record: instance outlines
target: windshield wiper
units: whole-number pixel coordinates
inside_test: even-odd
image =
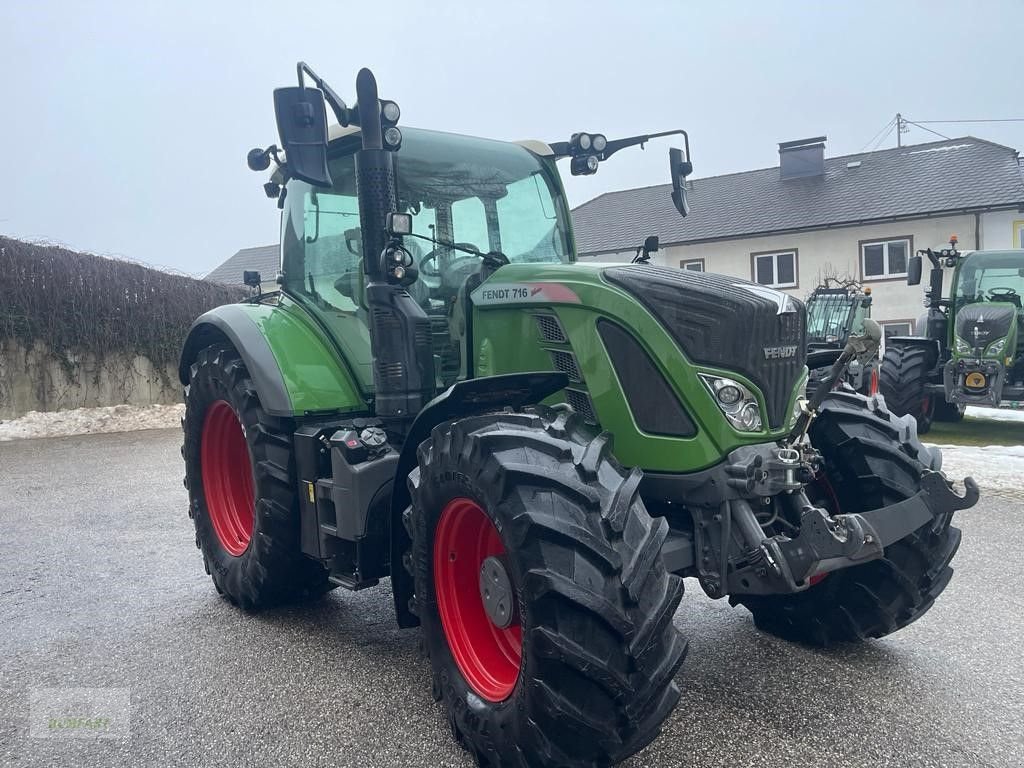
[[[507,256],[499,251],[494,251],[484,252],[475,247],[449,242],[435,238],[416,233],[408,233],[403,237],[414,237],[434,244],[436,250],[438,246],[468,254],[476,256],[482,259],[484,263],[490,266],[497,267],[509,264],[510,262]]]

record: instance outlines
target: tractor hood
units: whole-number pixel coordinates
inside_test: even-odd
[[[735,371],[751,380],[764,394],[770,427],[779,428],[789,416],[789,402],[805,370],[806,316],[804,304],[789,295],[764,286],[728,276],[647,265],[623,265],[604,269],[605,279],[634,295],[665,327],[689,359],[695,363]]]
[[[958,311],[956,319],[956,335],[975,349],[983,349],[994,342],[1009,335],[1017,314],[1016,307],[1009,303],[980,303],[966,306]]]

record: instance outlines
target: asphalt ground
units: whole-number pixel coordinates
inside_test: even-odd
[[[218,597],[203,570],[187,514],[177,431],[166,430],[0,443],[0,766],[470,766],[473,762],[451,741],[442,709],[429,695],[429,666],[417,653],[417,633],[395,628],[387,583],[360,593],[335,592],[315,603],[248,616]],[[1023,766],[1024,762],[1024,599],[1021,595],[1024,507],[1021,501],[990,494],[974,509],[958,516],[964,535],[953,582],[930,613],[892,638],[823,651],[801,648],[758,633],[744,610],[706,599],[694,583],[674,620],[690,641],[690,654],[678,677],[684,696],[657,741],[626,764],[630,766]],[[31,731],[40,711],[29,706],[32,689],[127,688],[130,735],[118,738],[70,738],[67,732]]]

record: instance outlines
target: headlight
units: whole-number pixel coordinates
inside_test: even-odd
[[[706,374],[700,374],[701,379],[712,395],[716,403],[732,426],[741,432],[761,432],[763,422],[760,407],[755,396],[747,387],[732,379]]]
[[[593,136],[592,145],[595,151],[600,152],[604,151],[607,145],[607,140],[605,136],[601,134],[597,134]]]
[[[993,357],[997,358],[1001,356],[1005,348],[1007,339],[1005,337],[992,343],[985,349],[985,357]]]
[[[960,337],[955,337],[955,349],[957,354],[966,355],[970,354],[972,350],[971,345]]]
[[[590,135],[585,133],[581,133],[578,138],[578,145],[580,149],[586,151],[590,149],[592,145],[592,139]]]
[[[806,396],[807,390],[807,378],[805,378],[802,383],[798,393],[795,399],[790,419],[790,428],[794,425],[802,413],[808,401]]]

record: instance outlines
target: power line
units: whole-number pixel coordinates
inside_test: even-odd
[[[877,150],[881,144],[885,142],[892,133],[896,127],[896,123],[895,118],[888,128],[884,135],[882,135],[872,148],[872,152]]]
[[[869,139],[861,149],[860,152],[864,152],[866,148],[878,139],[883,133],[890,129],[896,118],[894,117],[884,126],[870,139]]]
[[[903,118],[903,122],[907,124],[914,125],[918,127],[942,138],[948,140],[951,138],[936,131],[909,119]]]
[[[1010,122],[1024,122],[1024,118],[1004,118],[1002,119],[969,119],[947,120],[924,120],[918,121],[914,124],[926,123],[931,124],[942,123],[946,124],[957,123],[987,123]]]

